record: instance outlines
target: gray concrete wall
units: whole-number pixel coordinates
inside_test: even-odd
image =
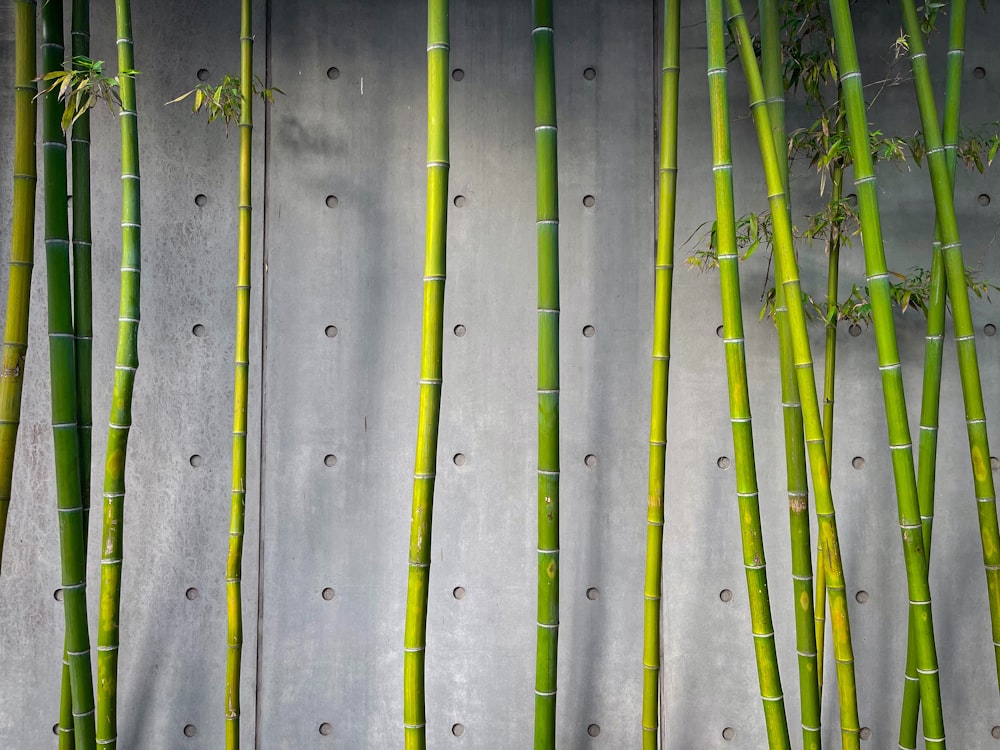
[[[256,69],[284,91],[267,121],[257,107],[249,486],[245,565],[244,736],[263,749],[392,747],[402,744],[402,631],[418,374],[425,179],[425,30],[420,3],[288,1],[274,6],[268,34],[258,0]],[[142,151],[144,245],[143,320],[128,473],[119,717],[122,748],[219,748],[223,744],[224,565],[228,514],[234,298],[236,141],[165,101],[192,87],[201,68],[213,79],[237,69],[238,8],[181,0],[134,7]],[[530,13],[526,3],[455,2],[452,9],[452,66],[465,74],[451,86],[452,194],[466,199],[450,213],[443,395],[428,631],[428,743],[436,747],[520,748],[531,744],[535,589],[535,265]],[[651,326],[658,12],[650,0],[557,2],[556,39],[562,234],[562,574],[559,747],[631,748],[638,744]],[[761,748],[764,743],[741,558],[733,471],[718,468],[719,457],[731,456],[717,276],[678,269],[676,276],[664,559],[664,740],[670,748]],[[833,478],[855,638],[862,720],[876,748],[895,744],[905,645],[905,587],[872,333],[841,330]],[[0,746],[33,750],[54,744],[62,628],[47,388],[43,258],[39,241],[23,417],[0,599]],[[955,748],[989,747],[998,715],[986,600],[954,349],[948,344],[932,587],[949,736]],[[762,256],[742,267],[751,391],[771,594],[790,724],[798,717],[775,331],[757,317],[766,264]],[[96,111],[95,131],[95,454],[100,468],[109,403],[118,281],[118,134],[113,116]],[[685,3],[678,241],[713,215],[702,7]],[[898,272],[929,263],[932,212],[926,171],[910,164],[878,171],[890,266]],[[997,281],[997,205],[981,206],[978,197],[997,193],[997,175],[960,172],[955,197],[969,264]],[[963,118],[970,124],[997,119],[1000,73],[992,41],[998,20],[973,7],[970,22]],[[741,76],[734,67],[731,80],[738,210],[762,209],[766,201]],[[858,10],[866,81],[884,77],[900,21],[891,3]],[[918,126],[911,85],[906,81],[881,91],[870,117],[881,130],[909,136]],[[910,311],[898,319],[913,427],[917,421],[923,321]],[[12,144],[12,41],[7,6],[0,10],[0,144]],[[978,336],[989,416],[1000,398],[997,337]],[[815,176],[803,165],[794,171],[797,216],[821,206]],[[100,6],[93,20],[95,56],[114,59],[111,8]],[[804,284],[820,292],[826,263],[821,246],[800,249]],[[859,237],[845,256],[842,289],[864,276]],[[10,180],[0,181],[0,226],[5,239],[10,221]],[[995,306],[975,302],[977,332],[1000,318]],[[836,743],[836,707],[831,694],[824,714],[827,743]],[[11,148],[0,147],[0,174],[11,174]],[[790,125],[806,125],[812,115],[793,106]],[[812,329],[814,356],[821,363],[822,328]],[[932,58],[940,80],[943,40],[937,38]],[[91,542],[92,580],[97,578],[97,537]]]

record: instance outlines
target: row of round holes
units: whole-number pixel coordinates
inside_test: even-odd
[[[460,467],[466,465],[468,458],[466,454],[460,452],[453,455],[453,463]],[[335,454],[328,454],[324,456],[323,462],[325,466],[332,468],[336,466],[339,460]],[[189,457],[189,464],[195,468],[201,467],[204,463],[204,458],[199,454],[194,454]],[[598,460],[596,454],[586,454],[583,460],[584,465],[590,468],[596,467]],[[728,464],[722,467],[723,460],[730,461],[725,457],[719,459],[720,468],[728,468]]]
[[[983,331],[986,336],[991,337],[995,335],[997,331],[997,326],[993,323],[986,323],[983,327]],[[863,330],[861,326],[856,323],[852,323],[848,329],[850,336],[855,337],[860,336]],[[719,338],[724,338],[724,327],[720,325],[716,328],[716,333]]]
[[[855,456],[851,461],[852,467],[856,470],[863,470],[866,465],[866,461],[864,457],[860,456]],[[732,464],[731,459],[727,456],[720,456],[717,460],[716,464],[720,469],[725,470],[729,469]],[[991,456],[990,461],[992,470],[996,470],[1000,469],[1000,457]]]
[[[865,590],[858,590],[855,595],[856,601],[860,604],[866,604],[870,599],[870,594]],[[720,601],[724,603],[730,603],[733,598],[733,591],[727,588],[720,591],[719,596]]]
[[[453,201],[453,205],[457,208],[465,208],[468,204],[468,198],[464,195],[455,195]],[[329,208],[335,208],[339,206],[339,197],[332,194],[326,196],[324,203]],[[593,208],[596,204],[596,197],[591,194],[585,194],[582,199],[582,204],[587,208]],[[208,202],[208,196],[202,193],[195,195],[194,202],[200,208],[205,207]],[[985,196],[987,199],[987,203],[982,205],[988,205],[989,197]]]
[[[596,68],[589,66],[583,70],[583,77],[587,80],[594,80],[597,76]],[[326,72],[327,77],[331,80],[338,80],[341,74],[340,70],[336,67],[329,67]],[[465,71],[459,67],[452,70],[452,79],[459,82],[465,79]],[[206,69],[202,69],[197,72],[199,80],[204,81],[208,79],[209,73]]]
[[[207,332],[205,325],[201,324],[195,324],[192,329],[192,334],[196,337],[204,337]],[[596,328],[592,325],[587,324],[583,327],[581,332],[584,337],[591,338],[596,335]],[[338,327],[334,325],[327,325],[324,330],[326,337],[331,338],[335,338],[339,333]],[[456,337],[464,337],[468,331],[464,324],[459,324],[453,327],[453,332]]]

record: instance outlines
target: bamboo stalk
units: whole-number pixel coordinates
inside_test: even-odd
[[[889,284],[881,233],[877,189],[870,150],[866,110],[849,6],[847,0],[831,0],[831,12],[834,26],[843,101],[845,106],[864,244],[866,268],[883,390],[895,484],[899,522],[903,546],[911,614],[917,645],[916,661],[924,710],[924,733],[927,743],[943,748],[945,744],[930,590],[917,493],[910,432],[894,325]]]
[[[85,552],[86,541],[83,529],[76,394],[75,338],[72,316],[69,227],[67,203],[67,147],[61,124],[63,106],[53,89],[42,97],[45,201],[45,232],[52,417],[62,570],[62,587],[66,626],[65,641],[65,660],[69,676],[74,735],[77,750],[89,750],[94,747],[94,719],[93,684],[87,617]],[[43,74],[61,70],[64,56],[62,3],[45,2],[41,9],[42,52]]]
[[[422,750],[426,747],[425,670],[426,626],[430,564],[433,499],[436,471],[442,376],[443,313],[446,272],[446,242],[449,164],[449,0],[428,0],[427,11],[428,115],[427,166],[427,203],[419,409],[412,505],[404,644],[404,729],[406,750]]]
[[[132,421],[131,407],[135,373],[139,363],[137,345],[140,311],[141,230],[138,135],[132,27],[129,0],[115,0],[117,44],[121,109],[119,117],[121,139],[122,235],[121,283],[115,371],[105,467],[100,606],[98,630],[98,713],[97,738],[102,747],[113,750],[117,745],[117,689],[120,606],[127,441]]]
[[[936,222],[933,246],[929,300],[928,304],[920,422],[917,487],[924,542],[929,567],[934,510],[938,430],[947,287],[941,248],[940,232]],[[943,138],[953,196],[959,134],[961,83],[965,49],[966,0],[953,0],[950,11],[949,47],[947,65]],[[916,670],[913,626],[911,622],[909,630],[906,668],[900,726],[899,747],[905,750],[915,750],[920,701],[919,682]]]
[[[36,16],[35,0],[14,0],[15,26],[14,116],[15,122],[13,210],[6,316],[3,343],[0,353],[0,567],[2,559],[11,493],[14,456],[20,417],[22,390],[27,343],[31,278],[34,260],[34,227],[37,174],[35,147],[37,108],[34,100],[36,93]]]
[[[1000,532],[997,521],[995,488],[990,463],[986,421],[973,324],[966,284],[965,269],[952,194],[953,189],[932,91],[926,57],[913,2],[901,2],[904,24],[908,38],[913,76],[924,134],[945,270],[947,291],[951,304],[970,451],[987,583],[992,634],[997,672],[1000,679]],[[921,694],[922,713],[927,713],[926,698]]]
[[[780,161],[775,148],[772,129],[758,66],[739,0],[726,0],[730,15],[730,30],[736,44],[749,87],[750,106],[758,136],[772,216],[774,244],[787,304],[794,362],[802,409],[808,457],[815,495],[819,538],[824,550],[824,568],[833,629],[834,651],[837,667],[842,742],[844,748],[859,748],[859,725],[853,651],[833,497],[830,488],[829,466],[826,457],[817,391],[789,215],[782,180]]]
[[[554,49],[554,21],[552,0],[532,0],[535,101],[536,186],[538,271],[538,582],[536,648],[534,749],[555,750],[557,673],[559,580],[559,309],[557,136]]]
[[[226,571],[227,615],[227,645],[225,702],[226,750],[238,750],[240,746],[240,683],[243,640],[242,587],[242,563],[245,516],[249,351],[252,194],[252,161],[253,33],[251,0],[241,0],[241,49],[239,146],[240,150],[238,210],[238,235],[234,380],[234,414],[233,418],[231,507],[228,552]]]
[[[726,63],[722,0],[707,0],[708,58],[708,73],[713,130],[713,168],[716,201],[718,250],[725,350],[729,390],[730,418],[734,440],[737,492],[744,563],[750,602],[751,621],[769,749],[791,748],[778,666],[767,584],[766,567],[759,511],[759,503],[745,356],[733,192]]]
[[[663,542],[665,459],[666,452],[672,288],[677,175],[679,50],[680,46],[680,0],[664,0],[664,43],[662,55],[661,87],[659,184],[653,334],[653,352],[647,521],[646,559],[644,593],[643,688],[642,728],[644,750],[657,750],[659,742],[661,639],[662,547]]]
[[[781,268],[778,262],[775,304],[775,320],[779,336],[779,354],[786,461],[787,490],[789,513],[797,655],[799,671],[800,706],[803,747],[809,750],[818,750],[821,746],[821,714],[819,670],[817,663],[817,638],[812,586],[811,548],[807,472],[801,405],[796,380],[784,287],[781,283]],[[778,4],[776,0],[762,0],[758,3],[761,34],[761,59],[764,89],[772,127],[773,138],[786,195],[788,191],[788,170],[783,71]]]

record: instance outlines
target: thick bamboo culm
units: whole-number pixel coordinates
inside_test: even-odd
[[[427,0],[428,121],[427,140],[427,196],[419,405],[410,535],[404,645],[404,733],[406,750],[423,750],[426,746],[425,674],[426,628],[430,564],[433,499],[435,485],[441,400],[444,296],[446,276],[446,249],[449,161],[449,74],[450,45],[448,0]]]
[[[113,387],[105,465],[100,606],[98,630],[98,713],[97,736],[102,748],[114,749],[117,745],[117,703],[120,609],[125,488],[125,467],[128,437],[132,421],[132,395],[138,360],[137,344],[140,312],[141,235],[139,153],[134,67],[132,26],[129,0],[115,0],[118,63],[121,105],[119,116],[121,147],[122,244],[119,311]]]
[[[923,539],[929,568],[934,510],[938,433],[947,290],[939,230],[935,224],[926,330],[918,454],[917,490],[923,531]],[[960,121],[961,82],[965,50],[966,0],[953,0],[949,9],[950,25],[947,64],[943,137],[953,195]],[[919,682],[916,670],[913,628],[910,624],[899,738],[899,747],[903,750],[916,750],[920,699]]]
[[[87,616],[85,551],[86,541],[83,530],[83,510],[81,496],[76,394],[75,335],[73,331],[70,267],[69,220],[67,202],[67,147],[61,124],[63,106],[55,90],[42,96],[45,205],[45,236],[52,417],[62,570],[62,591],[66,625],[64,658],[69,675],[73,731],[77,750],[89,750],[95,746],[93,681]],[[64,54],[62,3],[46,2],[41,9],[43,74],[62,70]],[[60,729],[69,730],[62,722],[67,718],[61,710]]]
[[[935,105],[926,56],[913,2],[901,0],[904,26],[909,42],[911,65],[927,152],[927,159],[935,202],[937,221],[945,269],[947,290],[952,312],[978,516],[989,600],[991,627],[997,673],[1000,680],[1000,532],[997,519],[995,486],[992,473],[985,411],[972,316],[966,283],[965,269],[952,193],[953,187]],[[918,648],[917,667],[921,683],[921,713],[926,714],[928,709],[923,690],[923,677]]]
[[[679,53],[680,43],[680,0],[664,0],[664,44],[662,54],[657,233],[653,333],[646,556],[644,594],[642,735],[644,750],[657,750],[659,743],[661,644],[661,611],[665,460],[667,428],[671,313],[677,176]]]
[[[22,390],[27,343],[30,290],[34,258],[34,226],[37,177],[35,138],[37,118],[36,93],[36,4],[34,0],[14,0],[15,43],[14,112],[15,119],[13,211],[6,314],[3,345],[0,354],[0,575],[11,494],[15,448],[20,419]]]
[[[818,750],[821,746],[821,714],[813,592],[807,470],[801,406],[796,381],[784,288],[780,281],[779,265],[775,301],[775,320],[779,337],[779,357],[789,513],[796,640],[799,680],[801,726],[804,746],[805,750]],[[784,87],[780,32],[780,17],[777,0],[760,0],[759,7],[761,38],[761,64],[768,110],[771,115],[772,132],[786,195],[789,185],[785,120]]]
[[[240,746],[240,684],[243,641],[242,582],[242,564],[245,521],[250,304],[252,185],[251,169],[253,121],[252,111],[253,91],[253,29],[251,0],[241,0],[239,163],[237,265],[234,373],[234,408],[233,415],[231,504],[226,571],[227,638],[224,717],[226,750],[238,750]]]
[[[758,137],[771,211],[776,262],[780,271],[780,282],[784,287],[797,383],[799,390],[810,470],[814,490],[819,539],[824,551],[824,570],[833,631],[834,653],[837,667],[842,745],[857,750],[860,742],[855,669],[845,585],[828,464],[826,455],[818,397],[790,220],[786,204],[779,156],[776,151],[760,73],[740,1],[727,0],[730,17],[730,29],[737,47],[749,88],[750,106]]]
[[[713,161],[716,207],[716,231],[731,422],[735,452],[736,484],[745,571],[749,596],[752,631],[769,749],[791,748],[778,665],[769,597],[760,516],[746,365],[736,235],[728,102],[723,0],[707,0],[708,74],[712,123]]]
[[[928,573],[916,487],[915,469],[890,294],[890,288],[882,240],[876,180],[870,151],[866,109],[849,6],[847,0],[831,0],[843,104],[845,109],[864,244],[865,262],[885,405],[899,520],[907,578],[908,597],[917,645],[916,665],[920,675],[920,690],[923,706],[924,734],[929,744],[944,748],[944,729]]]
[[[555,750],[556,729],[557,660],[559,617],[559,418],[560,377],[559,372],[559,270],[556,99],[554,49],[554,22],[552,0],[533,0],[533,31],[536,170],[536,219],[538,266],[538,464],[538,516],[537,607],[534,736],[534,750]]]

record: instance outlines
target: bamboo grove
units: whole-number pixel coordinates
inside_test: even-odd
[[[629,572],[644,590],[633,604],[643,628],[635,637],[633,726],[644,750],[668,746],[674,697],[664,656],[673,635],[666,548],[675,497],[668,442],[672,330],[685,321],[674,305],[679,203],[687,185],[712,185],[711,227],[691,264],[718,269],[720,364],[725,366],[735,480],[725,511],[738,529],[746,589],[747,639],[755,658],[758,717],[769,750],[832,747],[860,750],[867,735],[849,603],[851,550],[842,547],[837,517],[894,512],[902,546],[892,550],[905,574],[906,660],[899,664],[899,749],[946,748],[948,680],[935,626],[947,616],[932,597],[931,558],[948,331],[955,343],[974,504],[986,581],[981,640],[992,647],[1000,687],[1000,538],[983,377],[969,295],[994,286],[977,280],[964,254],[954,193],[965,134],[960,116],[968,13],[965,0],[924,4],[897,0],[901,29],[896,48],[905,54],[919,118],[911,141],[884,136],[871,121],[871,93],[854,33],[858,4],[845,0],[706,0],[697,24],[682,23],[681,0],[654,0],[658,19],[655,201],[655,253],[649,266],[629,271],[651,275],[649,417],[643,569]],[[12,224],[0,387],[0,566],[9,518],[36,511],[12,494],[25,367],[34,247],[37,164],[41,163],[45,280],[50,400],[64,636],[56,740],[61,750],[119,746],[119,674],[122,616],[127,457],[139,356],[142,235],[137,67],[129,0],[115,0],[116,75],[92,58],[89,0],[11,0],[15,24]],[[537,379],[534,404],[522,406],[537,419],[532,498],[514,501],[537,535],[531,562],[535,611],[533,684],[518,685],[520,707],[532,720],[534,750],[553,750],[569,740],[557,735],[560,667],[560,516],[579,510],[560,476],[565,451],[560,430],[562,312],[560,293],[568,285],[559,260],[576,249],[560,238],[560,177],[557,82],[561,83],[559,22],[570,6],[547,0],[523,0],[523,35],[531,66],[520,87],[533,112]],[[446,259],[450,241],[451,116],[452,34],[449,0],[426,3],[426,179],[420,351],[414,402],[416,418],[403,617],[397,652],[403,688],[397,725],[406,750],[425,750],[440,712],[429,705],[428,664],[440,657],[427,633],[434,593],[432,537],[441,423],[457,397],[444,386]],[[253,2],[239,0],[239,27],[225,31],[240,60],[239,73],[174,98],[238,128],[238,171],[232,178],[237,220],[232,245],[235,286],[229,527],[216,530],[229,552],[217,580],[225,594],[226,632],[217,636],[225,665],[218,707],[227,750],[240,749],[245,661],[243,555],[247,527],[248,455],[252,461],[251,362],[254,97],[269,105],[279,90],[255,76]],[[877,354],[868,375],[880,384],[895,503],[873,497],[864,509],[834,493],[834,406],[845,376],[836,370],[843,323],[871,325]],[[114,111],[120,135],[121,252],[115,362],[95,362],[93,229],[108,208],[91,198],[91,107],[103,100]],[[763,421],[752,417],[744,267],[760,245],[769,249],[762,314],[774,323],[773,377],[784,456],[781,493],[788,506],[788,529],[769,529],[756,445]],[[925,278],[900,282],[887,260],[877,162],[901,159],[904,146],[930,180],[935,219]],[[90,537],[94,379],[112,385],[103,481],[97,618],[88,615],[87,549]],[[916,443],[903,378],[898,307],[926,315]],[[685,172],[678,154],[690,121],[680,101],[684,85],[707,98],[711,163]],[[752,128],[755,196],[765,210],[738,217],[743,163],[733,147],[740,117]],[[801,232],[792,199],[803,156],[816,166],[824,206]],[[825,289],[814,297],[805,286],[805,238],[824,244]],[[857,235],[865,278],[844,294],[841,264]],[[947,40],[944,89],[935,92],[927,44]],[[765,551],[788,543],[790,568],[768,567]],[[818,119],[810,127],[792,127],[801,100]],[[795,653],[781,654],[780,630],[787,622]],[[794,598],[771,595],[779,575]],[[991,162],[1000,147],[998,134],[983,146]],[[822,324],[822,355],[814,357],[815,330]],[[828,655],[834,674],[823,677]],[[639,508],[639,498],[617,498]]]

